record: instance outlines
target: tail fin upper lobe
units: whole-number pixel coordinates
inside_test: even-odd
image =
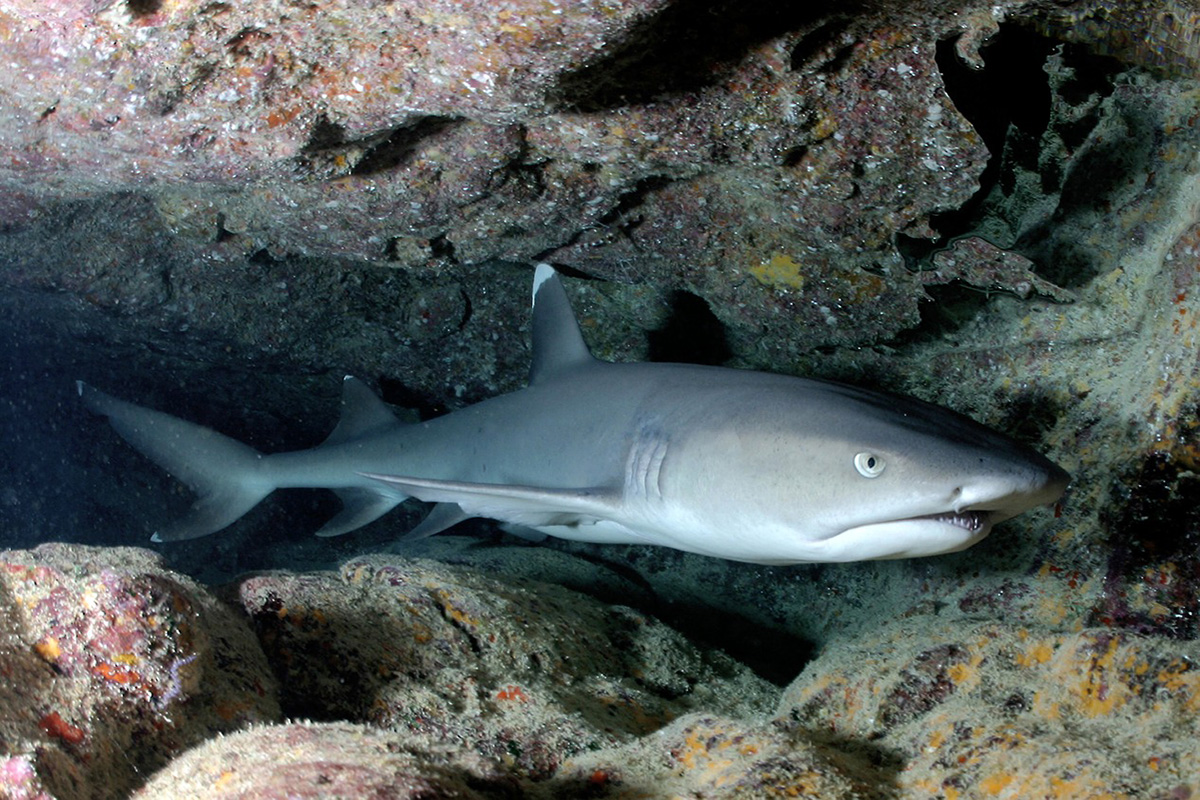
[[[202,426],[118,399],[77,381],[79,394],[89,409],[108,418],[116,431],[133,446],[195,492],[198,496],[188,514],[152,536],[158,542],[192,539],[214,533],[231,524],[247,512],[275,488],[262,469],[262,454],[250,447]]]

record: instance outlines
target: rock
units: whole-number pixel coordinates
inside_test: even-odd
[[[74,545],[44,545],[34,550],[0,552],[0,669],[7,678],[0,686],[0,793],[6,797],[105,798],[125,796],[147,773],[165,764],[175,754],[210,737],[252,723],[279,718],[274,679],[246,623],[190,579],[165,569],[155,554],[130,548],[92,548]]]
[[[321,719],[350,719],[397,731],[418,733],[473,750],[534,779],[548,779],[570,755],[647,735],[680,715],[703,708],[748,717],[764,713],[775,698],[775,689],[720,652],[701,651],[666,626],[631,609],[605,605],[556,586],[517,579],[495,580],[462,568],[392,557],[370,557],[349,560],[339,572],[252,577],[240,583],[239,596],[283,685],[282,703],[286,714]]]
[[[778,722],[789,730],[871,745],[894,754],[900,763],[893,776],[904,796],[981,797],[1189,797],[1200,790],[1196,767],[1200,762],[1196,711],[1200,704],[1200,644],[1102,629],[1064,632],[992,621],[971,625],[941,623],[931,616],[882,623],[875,632],[829,646],[783,694]]]
[[[298,800],[332,798],[384,798],[398,800],[440,797],[478,800],[521,797],[515,781],[484,760],[453,749],[431,738],[392,733],[349,723],[296,722],[278,725],[256,726],[232,735],[216,738],[186,753],[156,775],[132,796],[141,800],[173,800],[192,797],[216,800]]]
[[[779,726],[692,713],[657,732],[626,745],[578,756],[565,763],[558,776],[545,787],[553,792],[547,796],[623,798],[660,797],[701,797],[718,799],[780,797],[808,797],[826,800],[881,800],[891,797],[889,773],[871,764],[866,749]]]

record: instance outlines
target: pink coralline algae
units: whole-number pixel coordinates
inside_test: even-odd
[[[53,800],[52,796],[46,791],[29,756],[12,756],[8,757],[0,757],[0,795],[9,800]]]
[[[247,628],[189,579],[165,571],[147,551],[45,545],[34,551],[0,553],[0,620],[8,637],[0,655],[0,666],[9,677],[0,691],[5,758],[3,786],[9,797],[37,797],[42,785],[58,798],[118,796],[136,783],[142,771],[154,769],[182,749],[214,733],[278,716],[273,680]]]

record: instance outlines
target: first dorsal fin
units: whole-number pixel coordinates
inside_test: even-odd
[[[389,428],[401,425],[387,405],[362,381],[348,374],[344,379],[340,418],[338,424],[323,444],[336,444]]]
[[[544,380],[563,369],[589,363],[594,360],[585,342],[557,272],[551,265],[543,263],[537,265],[533,284],[532,345],[531,384]]]

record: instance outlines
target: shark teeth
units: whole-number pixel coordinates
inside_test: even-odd
[[[987,520],[987,512],[975,511],[967,511],[963,512],[949,512],[931,516],[935,521],[947,523],[964,529],[970,532],[977,532],[983,529]]]
[[[930,521],[952,525],[972,533],[978,533],[986,528],[990,521],[991,511],[982,511],[971,510],[967,511],[949,511],[910,518],[910,521]]]

